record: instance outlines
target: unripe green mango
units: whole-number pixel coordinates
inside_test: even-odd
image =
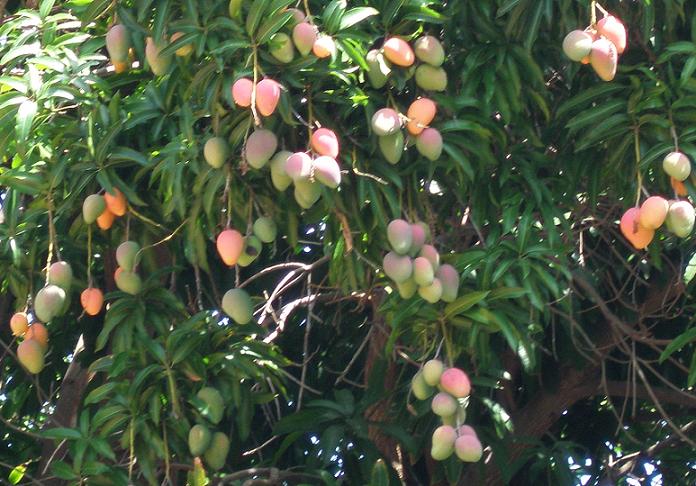
[[[253,227],[253,231],[255,236],[264,243],[270,243],[276,240],[277,232],[277,226],[275,222],[272,218],[268,217],[260,217],[254,222]]]
[[[56,285],[50,284],[37,291],[34,301],[34,309],[36,317],[43,322],[49,322],[56,316],[60,315],[66,301],[66,294],[64,290]]]
[[[271,37],[269,51],[273,57],[282,63],[290,63],[294,58],[294,49],[292,39],[286,33],[278,32]]]
[[[44,352],[40,343],[33,339],[26,339],[18,345],[17,352],[17,358],[22,365],[32,374],[38,374],[43,369],[44,363]]]
[[[160,53],[165,46],[165,41],[155,42],[151,37],[147,37],[145,50],[146,58],[152,72],[157,76],[162,76],[166,74],[171,64],[172,59],[172,55],[161,56]]]
[[[243,325],[250,322],[253,316],[253,305],[250,296],[245,290],[236,288],[229,290],[224,294],[221,307],[224,312],[238,324]]]
[[[423,286],[419,287],[418,292],[421,297],[428,302],[432,304],[436,303],[441,299],[443,291],[441,282],[438,278],[434,278],[431,284],[427,286]]]
[[[264,167],[268,162],[276,151],[278,144],[278,140],[274,133],[266,129],[256,129],[248,138],[245,147],[245,157],[250,166],[257,169]]]
[[[287,173],[285,167],[287,159],[293,154],[288,151],[280,151],[271,159],[270,166],[272,184],[278,191],[283,191],[289,187],[292,183],[292,178]]]
[[[691,171],[691,163],[688,157],[684,154],[680,152],[670,152],[663,160],[663,170],[669,175],[678,181],[683,181],[687,179]]]
[[[379,50],[372,50],[367,53],[365,60],[369,68],[367,72],[368,80],[374,89],[379,89],[385,86],[388,80],[388,77],[391,72],[390,64]]]
[[[433,387],[439,385],[440,377],[445,369],[444,364],[441,360],[436,359],[432,359],[425,363],[422,371],[425,382],[429,385]]]
[[[378,136],[381,137],[393,134],[401,130],[402,122],[398,112],[390,108],[382,108],[374,113],[371,120],[372,131]]]
[[[445,59],[445,54],[443,46],[438,39],[433,36],[426,35],[417,39],[414,44],[414,52],[417,59],[432,66],[438,67],[442,65]]]
[[[415,397],[420,400],[425,400],[431,396],[434,392],[434,388],[430,387],[424,380],[421,370],[413,376],[411,383],[411,389]]]
[[[204,454],[204,459],[208,466],[214,470],[220,470],[225,464],[229,450],[230,444],[228,437],[223,432],[214,432],[210,445]]]
[[[124,270],[131,272],[138,263],[137,259],[140,246],[137,242],[131,241],[125,241],[118,246],[116,252],[116,259],[119,266]]]
[[[103,213],[106,208],[106,203],[104,197],[98,194],[93,194],[84,199],[82,210],[83,218],[86,224],[91,224],[95,222],[99,216]]]
[[[230,149],[229,145],[223,137],[213,137],[208,139],[204,146],[204,158],[208,164],[214,168],[221,168],[230,155]]]
[[[56,285],[60,287],[67,292],[70,290],[73,274],[71,267],[66,261],[59,261],[54,263],[49,267],[48,276],[48,283]]]
[[[676,201],[671,204],[665,221],[668,230],[681,238],[685,238],[690,235],[693,230],[696,217],[695,214],[694,207],[687,201]]]
[[[309,180],[297,179],[295,183],[294,197],[298,204],[304,209],[309,209],[318,201],[321,195],[321,184]]]
[[[188,436],[188,443],[190,452],[194,457],[199,456],[205,452],[211,444],[211,434],[207,427],[201,424],[196,424],[190,430]]]
[[[454,415],[457,411],[458,403],[456,399],[447,393],[443,392],[438,392],[440,393],[436,394],[431,403],[431,408],[433,412],[437,415],[441,417],[445,417]]]
[[[228,11],[229,15],[233,20],[241,14],[241,9],[243,1],[244,0],[230,0],[228,7]]]
[[[409,299],[415,295],[418,289],[418,286],[412,278],[408,278],[408,279],[402,282],[396,283],[397,288],[401,298],[405,299]]]
[[[341,177],[340,167],[335,159],[329,156],[319,156],[312,163],[314,178],[319,182],[330,188],[336,188],[340,185]]]
[[[224,412],[224,401],[221,395],[217,389],[210,387],[204,387],[197,393],[197,397],[206,404],[206,409],[204,412],[204,416],[210,420],[214,424],[218,424],[222,419]]]
[[[451,456],[454,451],[454,447],[457,436],[456,430],[452,427],[447,425],[443,425],[434,430],[432,441],[431,455],[434,460],[441,461],[446,459]]]
[[[237,264],[241,267],[246,267],[250,265],[257,259],[260,254],[262,250],[262,244],[261,240],[254,235],[249,235],[244,238],[244,245],[242,253],[239,257]]]
[[[592,49],[593,37],[590,33],[580,30],[574,30],[567,34],[563,41],[562,48],[567,57],[576,62],[580,62],[584,58],[590,55]]]
[[[120,267],[115,274],[115,282],[118,289],[128,294],[135,295],[140,292],[142,285],[141,278],[135,272],[126,270]]]
[[[443,140],[441,134],[436,128],[428,127],[421,132],[416,139],[416,147],[419,153],[431,161],[436,161],[441,156],[443,148]]]
[[[448,83],[447,74],[443,68],[431,66],[427,64],[422,64],[417,67],[415,74],[416,84],[422,89],[428,91],[434,91],[438,92],[445,91]]]
[[[400,130],[390,135],[379,137],[378,142],[379,147],[382,154],[387,161],[392,164],[398,163],[402,156],[404,151],[404,137],[403,132]]]

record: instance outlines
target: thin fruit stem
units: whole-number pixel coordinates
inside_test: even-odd
[[[92,237],[92,225],[89,225],[87,234],[88,238],[87,251],[87,280],[88,282],[87,287],[90,288],[92,287],[91,264]]]
[[[255,126],[261,126],[261,122],[256,108],[256,104],[257,86],[259,70],[258,59],[257,45],[255,43],[252,45],[253,65],[253,82],[251,98],[251,108],[254,119]]]
[[[597,4],[596,0],[592,0],[591,3],[590,9],[591,19],[591,24],[592,28],[594,28],[596,24],[597,19],[596,18],[596,10]]]
[[[640,161],[641,157],[640,153],[639,136],[639,131],[638,126],[634,126],[634,147],[636,164],[637,180],[637,190],[635,206],[638,207],[640,200],[642,188],[642,176],[640,168]]]

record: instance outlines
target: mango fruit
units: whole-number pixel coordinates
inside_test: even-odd
[[[35,322],[31,324],[25,333],[24,338],[26,340],[32,340],[36,342],[40,345],[43,352],[45,352],[48,348],[48,331],[46,327],[39,322]]]
[[[454,451],[454,447],[457,436],[456,430],[451,426],[443,425],[437,428],[436,428],[432,436],[432,440],[431,457],[437,461],[442,461],[451,456]]]
[[[620,221],[620,229],[626,239],[637,249],[645,249],[654,237],[654,230],[642,227],[639,222],[640,216],[640,212],[639,208],[634,207],[627,210],[622,217]]]
[[[408,67],[414,64],[415,60],[415,53],[409,44],[401,38],[395,37],[391,37],[384,42],[383,49],[383,53],[387,60],[396,65],[403,67]]]
[[[455,414],[457,410],[458,406],[458,402],[452,396],[447,393],[443,392],[438,392],[433,398],[431,404],[431,408],[434,413],[439,416],[442,417],[450,416]]]
[[[243,77],[236,80],[233,84],[231,89],[233,102],[241,107],[246,108],[251,106],[252,93],[254,84],[251,79]]]
[[[317,157],[312,163],[313,174],[315,179],[319,182],[330,188],[336,188],[340,185],[341,179],[341,175],[340,168],[336,160],[332,157],[322,155],[324,156]]]
[[[275,222],[272,218],[268,217],[259,217],[253,224],[253,233],[261,242],[266,243],[271,243],[276,240],[277,232],[277,226]]]
[[[411,103],[406,114],[409,120],[407,127],[408,131],[413,135],[418,135],[431,123],[435,116],[437,111],[436,104],[428,98],[420,98]]]
[[[429,35],[423,35],[414,42],[414,52],[417,59],[431,66],[438,67],[444,63],[445,57],[444,47],[436,37]]]
[[[309,209],[318,201],[321,195],[321,184],[305,179],[299,179],[295,180],[294,197],[299,206],[304,209]]]
[[[436,270],[436,276],[441,282],[443,290],[441,300],[448,303],[454,302],[457,298],[458,294],[460,279],[459,274],[453,266],[448,264],[443,264]]]
[[[106,35],[106,48],[112,64],[123,63],[127,63],[129,49],[131,45],[131,39],[127,28],[121,24],[114,24],[108,31]]]
[[[292,178],[286,173],[286,164],[288,159],[292,154],[291,152],[283,150],[275,154],[271,160],[270,163],[271,178],[273,186],[279,191],[283,191],[289,187],[292,183]]]
[[[100,229],[105,231],[111,228],[115,220],[115,216],[107,207],[102,213],[96,220],[97,225]]]
[[[416,146],[419,153],[431,161],[436,161],[441,156],[443,148],[443,140],[441,134],[437,129],[428,127],[423,130],[416,140]]]
[[[331,36],[325,35],[319,35],[316,39],[312,47],[312,51],[316,57],[322,59],[336,56],[337,50],[336,45],[334,40]]]
[[[115,270],[114,279],[115,283],[118,289],[128,294],[135,295],[140,292],[142,286],[142,282],[138,274],[120,267]]]
[[[66,293],[61,287],[52,284],[48,284],[37,292],[34,301],[34,309],[36,317],[43,322],[48,322],[61,313],[66,300]]]
[[[597,74],[602,80],[607,81],[613,80],[616,74],[618,63],[618,55],[616,47],[612,42],[604,38],[601,38],[594,41],[592,45],[592,50],[590,54],[590,63]]]
[[[234,288],[229,290],[224,294],[221,305],[223,311],[236,323],[242,325],[249,323],[252,319],[253,305],[249,294],[243,289]]]
[[[390,222],[387,227],[387,239],[393,250],[397,253],[401,255],[408,253],[413,241],[413,235],[410,224],[406,221],[402,219],[397,219]]]
[[[113,215],[119,217],[124,216],[127,210],[127,200],[124,194],[116,187],[112,187],[110,191],[106,190],[103,196],[105,201],[106,207]]]
[[[431,359],[424,364],[422,371],[425,382],[429,385],[434,387],[438,385],[440,381],[440,378],[445,368],[444,364],[441,360],[437,359]]]
[[[83,308],[86,313],[91,316],[98,315],[102,308],[104,299],[102,291],[97,288],[87,288],[80,294],[80,301]]]
[[[610,15],[599,20],[596,25],[597,32],[605,37],[615,45],[618,54],[622,54],[626,48],[627,42],[627,32],[622,22],[615,17]]]
[[[278,61],[285,64],[292,62],[294,58],[294,49],[292,39],[286,33],[278,32],[272,36],[269,42],[270,44],[269,52]]]
[[[585,57],[590,55],[594,38],[590,33],[580,30],[574,30],[567,34],[562,43],[562,48],[566,56],[573,61],[579,62]]]
[[[285,172],[294,182],[307,179],[311,176],[312,168],[312,159],[306,152],[297,152],[292,154],[286,159],[285,168]]]
[[[211,434],[208,428],[201,424],[196,424],[189,430],[188,439],[189,450],[194,457],[202,455],[207,450],[211,443]]]
[[[404,136],[401,130],[399,130],[390,135],[382,136],[378,138],[378,145],[381,152],[384,157],[389,163],[394,164],[398,163],[404,152],[405,143]]]
[[[461,461],[468,462],[477,462],[481,459],[483,452],[482,446],[477,436],[473,434],[465,434],[459,436],[455,441],[455,451],[456,455]]]
[[[43,369],[44,363],[44,351],[39,343],[32,339],[25,339],[18,345],[17,352],[17,357],[19,361],[26,369],[30,374],[38,374]]]
[[[256,236],[252,234],[245,237],[244,242],[243,250],[237,262],[240,267],[246,267],[252,264],[258,257],[261,253],[262,249],[262,243]]]
[[[210,387],[203,387],[197,394],[197,398],[198,398],[205,403],[206,407],[203,415],[213,424],[217,424],[222,420],[225,406],[224,401],[220,393],[217,389]]]
[[[416,68],[415,74],[415,78],[417,86],[424,90],[429,91],[441,92],[446,90],[448,83],[447,73],[442,67],[436,67],[426,64],[422,64]]]
[[[434,277],[434,271],[433,267],[428,259],[422,256],[414,259],[413,264],[413,279],[419,287],[424,287],[429,286],[433,283]]]
[[[424,245],[429,235],[429,231],[426,225],[421,222],[411,224],[412,242],[408,252],[411,257],[416,256],[420,252]]]
[[[423,245],[419,253],[419,256],[427,259],[430,263],[434,272],[437,271],[440,265],[440,256],[438,251],[431,245],[427,244]]]
[[[244,1],[245,0],[230,0],[228,6],[228,11],[230,18],[234,19],[240,16],[242,9],[242,5]]]
[[[132,271],[138,263],[140,246],[136,241],[125,241],[118,246],[116,252],[116,260],[119,266],[125,270]]]
[[[679,181],[683,181],[687,179],[691,172],[691,164],[689,158],[684,154],[680,152],[670,152],[663,160],[663,170],[670,176]]]
[[[644,201],[640,209],[638,222],[643,228],[655,230],[659,228],[665,222],[669,208],[669,204],[667,200],[659,196],[651,196]]]
[[[58,261],[50,265],[48,272],[48,283],[56,285],[66,291],[69,291],[72,283],[73,274],[70,264],[64,261]]]
[[[381,137],[395,134],[401,129],[402,123],[399,114],[394,110],[390,108],[382,108],[374,113],[371,120],[372,129],[375,134]]]
[[[151,71],[157,76],[163,76],[168,72],[172,59],[171,55],[160,56],[160,52],[166,46],[164,41],[155,42],[151,37],[147,37],[146,41],[145,52],[146,58]]]
[[[469,379],[465,372],[458,368],[452,368],[445,369],[440,378],[440,385],[441,389],[456,398],[465,398],[470,395],[471,388],[471,384]]]
[[[223,432],[215,432],[212,437],[210,444],[204,455],[204,459],[210,468],[217,471],[223,468],[226,462],[226,459],[229,452],[230,443],[228,438]]]
[[[256,130],[248,137],[244,151],[246,159],[250,166],[259,170],[266,165],[276,151],[278,144],[277,136],[269,130],[261,128]]]
[[[408,278],[408,279],[402,282],[396,283],[397,289],[401,298],[405,299],[409,299],[414,296],[417,292],[418,286],[412,278]]]
[[[216,240],[217,251],[225,264],[231,267],[235,265],[243,251],[244,243],[242,234],[238,231],[231,229],[226,229],[219,234]]]
[[[302,22],[306,20],[306,16],[304,12],[301,10],[297,8],[287,8],[286,11],[292,13],[292,18],[291,18],[289,23],[292,25]]]
[[[388,77],[391,72],[391,68],[383,53],[375,49],[368,52],[365,59],[368,66],[367,77],[369,82],[374,89],[379,89],[385,86],[388,80]]]
[[[319,155],[326,156],[336,159],[339,154],[339,144],[338,139],[334,131],[326,128],[320,128],[313,132],[310,140],[312,149]]]
[[[442,285],[439,279],[433,278],[432,282],[428,285],[424,286],[419,286],[418,291],[419,296],[428,302],[434,304],[441,300],[443,289]]]
[[[383,267],[385,274],[397,284],[402,283],[409,279],[413,273],[413,266],[411,258],[406,255],[400,255],[393,252],[388,252],[383,259]]]
[[[688,190],[684,183],[670,176],[670,183],[672,188],[677,196],[682,197],[686,197],[688,194]]]
[[[83,203],[82,211],[83,219],[86,224],[91,224],[95,222],[99,216],[103,213],[106,208],[106,204],[103,196],[98,194],[93,194],[86,197]]]
[[[175,55],[179,57],[186,57],[192,54],[194,49],[193,45],[189,43],[190,44],[185,44],[180,47],[175,51]],[[176,32],[171,35],[170,39],[170,43],[173,43],[182,37],[185,34],[182,32]]]
[[[312,51],[314,44],[317,39],[317,30],[315,26],[307,22],[301,21],[294,26],[292,33],[292,39],[298,51],[303,56],[308,56]]]
[[[279,102],[281,92],[279,83],[269,78],[265,78],[256,85],[256,106],[259,113],[263,116],[271,116],[275,111]]]
[[[434,388],[430,386],[424,381],[422,372],[420,371],[413,376],[411,383],[411,389],[415,397],[420,400],[424,400],[430,397],[434,393]]]
[[[18,312],[13,314],[10,320],[10,328],[13,336],[19,337],[24,335],[29,327],[27,314],[24,312]]]
[[[666,220],[666,225],[668,230],[680,238],[685,238],[690,235],[693,229],[695,220],[695,212],[693,206],[687,201],[676,201],[671,203]]]
[[[204,146],[203,154],[206,162],[212,167],[218,169],[222,167],[230,154],[230,148],[227,142],[224,138],[215,136],[207,140]]]

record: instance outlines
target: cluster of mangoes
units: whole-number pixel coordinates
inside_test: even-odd
[[[622,22],[614,16],[606,15],[594,25],[589,26],[584,30],[575,30],[570,32],[563,41],[563,51],[571,60],[585,64],[590,64],[600,78],[605,81],[610,81],[614,79],[617,70],[619,55],[623,53],[627,44],[627,31]]]
[[[121,73],[127,71],[133,62],[134,56],[132,48],[132,41],[127,27],[122,24],[116,23],[110,27],[106,35],[106,47],[112,64],[116,73]],[[151,70],[155,75],[159,76],[164,75],[168,71],[172,61],[172,55],[162,55],[161,52],[167,45],[167,39],[162,39],[156,40],[151,37],[146,37],[145,51],[146,59]],[[189,56],[193,51],[193,46],[190,44],[182,44],[175,52],[176,56],[184,57]],[[181,32],[175,32],[170,37],[169,42],[173,43],[180,39],[184,34]]]
[[[434,359],[426,362],[421,370],[414,375],[411,384],[411,389],[415,397],[420,400],[427,400],[438,390],[431,402],[431,410],[441,418],[442,425],[435,429],[432,438],[431,456],[435,460],[440,461],[448,459],[454,452],[460,460],[466,462],[476,462],[481,459],[483,450],[475,430],[471,427],[463,424],[466,417],[466,400],[471,391],[471,383],[466,373],[457,367],[446,368],[440,360]]]
[[[223,398],[218,390],[212,387],[204,387],[196,394],[197,400],[201,404],[200,422],[189,429],[188,440],[189,450],[194,457],[202,456],[206,464],[214,470],[219,470],[224,466],[231,442],[225,433],[218,431],[211,432],[211,425],[217,425],[222,420],[225,406]]]
[[[372,131],[379,137],[378,144],[381,152],[387,161],[392,164],[398,163],[403,154],[405,146],[405,138],[402,131],[402,127],[405,121],[408,134],[415,138],[415,145],[419,153],[431,161],[435,161],[441,156],[443,148],[443,137],[437,129],[429,126],[437,112],[437,104],[429,98],[421,97],[412,102],[405,116],[391,108],[383,108],[375,112],[371,120]]]
[[[408,299],[414,296],[416,292],[426,301],[434,304],[441,300],[445,302],[453,302],[457,298],[459,287],[459,274],[453,266],[448,264],[440,264],[440,255],[434,246],[425,243],[430,237],[428,227],[422,222],[411,224],[404,220],[398,219],[390,222],[387,228],[387,238],[392,249],[383,257],[383,267],[385,274],[395,282],[401,298]]]
[[[45,360],[45,354],[48,348],[48,332],[45,326],[41,322],[35,321],[29,324],[29,317],[26,312],[17,312],[10,318],[10,328],[13,335],[19,339],[22,339],[17,348],[17,357],[19,361],[29,373],[36,374],[40,372],[43,368]]]
[[[651,196],[646,199],[640,207],[632,207],[625,212],[620,221],[620,229],[628,241],[637,249],[645,249],[654,238],[655,231],[664,224],[670,232],[681,238],[687,238],[693,230],[696,217],[696,212],[692,204],[687,199],[668,200],[660,196]],[[691,172],[691,164],[689,158],[683,153],[676,151],[668,154],[663,161],[663,169],[670,177],[671,183],[677,196],[686,196],[686,190],[683,181],[687,179]]]
[[[141,250],[140,246],[136,241],[129,240],[123,242],[117,247],[116,254],[116,259],[118,266],[114,274],[114,281],[118,289],[132,295],[139,293],[142,287],[142,281],[137,272],[137,267]]]
[[[306,18],[305,14],[301,10],[294,8],[290,8],[286,10],[292,14],[291,21],[286,25],[291,28],[291,34],[284,32],[279,32],[273,35],[269,41],[269,52],[278,61],[286,64],[292,62],[295,56],[295,48],[299,52],[301,56],[305,57],[312,53],[317,57],[321,59],[331,57],[335,57],[337,51],[335,42],[331,36],[319,33],[318,28]]]
[[[99,228],[103,230],[107,230],[111,228],[116,218],[125,215],[127,211],[127,200],[123,193],[116,187],[112,187],[111,190],[107,190],[102,194],[94,194],[87,196],[83,202],[82,212],[84,220],[86,224],[91,224],[96,222]]]
[[[369,68],[367,72],[367,79],[372,87],[379,89],[385,86],[394,66],[405,68],[408,77],[415,75],[416,85],[425,91],[445,91],[448,82],[446,71],[441,67],[445,59],[444,47],[436,37],[429,35],[423,35],[414,42],[413,47],[400,37],[390,37],[385,40],[382,49],[373,49],[366,54],[366,62]],[[416,65],[416,60],[421,62]]]
[[[236,80],[233,84],[231,89],[233,102],[241,108],[250,108],[252,105],[252,98],[254,98],[256,112],[265,117],[271,116],[275,111],[280,100],[281,90],[281,84],[269,77],[264,78],[255,84],[253,80],[243,77]]]

